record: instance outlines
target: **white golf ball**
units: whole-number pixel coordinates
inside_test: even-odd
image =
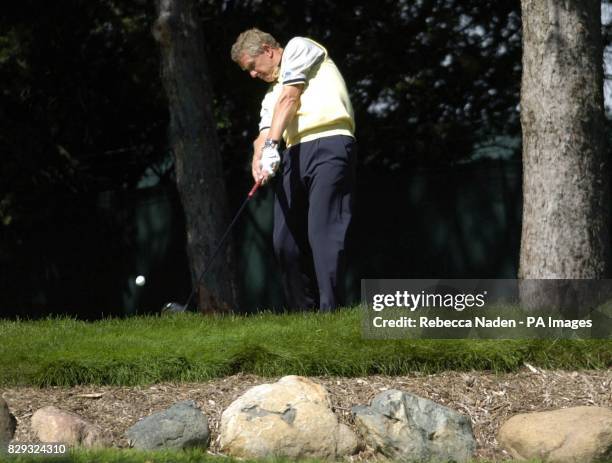
[[[136,277],[135,281],[136,285],[141,286],[142,286],[145,284],[146,280],[144,276],[142,275],[140,275]]]

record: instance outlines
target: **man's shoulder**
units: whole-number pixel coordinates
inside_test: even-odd
[[[301,46],[308,45],[311,40],[305,37],[297,36],[295,36],[288,41],[285,47],[286,48],[288,48],[294,46]]]
[[[327,55],[326,49],[310,39],[302,37],[293,37],[287,44],[283,52],[280,69],[280,80],[284,85],[304,83],[307,79],[311,69],[325,59]]]
[[[299,53],[305,50],[314,49],[319,49],[324,53],[326,48],[312,39],[306,37],[296,36],[288,41],[285,47],[285,53],[291,55],[295,53]]]

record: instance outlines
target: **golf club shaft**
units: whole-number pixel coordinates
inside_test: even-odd
[[[263,182],[259,179],[254,185],[238,210],[230,224],[226,230],[205,266],[202,272],[198,278],[184,307],[187,310],[201,282],[211,266],[214,260],[230,233],[234,225],[247,205],[249,200],[253,197],[257,190]]]

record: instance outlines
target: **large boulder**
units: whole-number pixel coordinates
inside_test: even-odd
[[[8,443],[12,440],[16,429],[16,420],[14,415],[10,413],[7,403],[4,399],[0,398],[0,449],[5,448]]]
[[[543,412],[537,412],[515,415],[503,424],[499,430],[497,438],[500,445],[505,449],[516,459],[539,459],[545,462],[567,463],[612,462],[612,409],[601,407],[582,406]]]
[[[110,441],[101,428],[93,424],[76,414],[68,411],[62,410],[53,406],[47,406],[36,411],[33,415],[31,421],[31,428],[34,435],[40,442],[53,443],[62,443],[72,446],[95,447],[105,447],[110,445]]]
[[[172,407],[144,418],[127,430],[126,435],[131,446],[140,449],[184,448],[195,447],[207,448],[210,440],[210,432],[207,418],[192,400],[175,403]]]
[[[470,421],[467,417],[427,399],[400,390],[388,390],[377,395],[372,401],[371,406],[356,406],[352,409],[356,424],[368,445],[391,459],[401,461],[444,461],[465,462],[472,458],[476,445]]]
[[[345,425],[339,423],[331,408],[331,402],[327,390],[322,386],[306,378],[297,376],[282,377],[277,383],[259,385],[252,388],[230,405],[222,414],[220,437],[221,450],[232,456],[246,458],[260,458],[275,457],[336,459],[355,453],[358,449],[357,436]]]

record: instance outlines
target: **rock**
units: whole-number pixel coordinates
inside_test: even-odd
[[[9,411],[8,405],[4,399],[0,398],[0,449],[3,449],[13,438],[16,428],[16,419],[14,415]]]
[[[521,414],[513,416],[501,426],[497,438],[500,445],[504,448],[516,459],[540,459],[544,462],[571,463],[582,463],[612,461],[612,409],[601,407],[582,406],[550,411]]]
[[[63,443],[71,446],[96,447],[105,447],[110,445],[110,441],[101,428],[87,421],[75,413],[59,409],[53,406],[47,406],[36,411],[33,415],[31,421],[31,428],[35,436],[40,442],[55,443]]]
[[[175,403],[172,407],[144,418],[127,430],[126,435],[131,446],[140,449],[180,448],[197,447],[207,448],[209,444],[210,434],[207,418],[192,400]]]
[[[357,436],[345,425],[339,423],[331,408],[331,402],[327,390],[322,386],[306,378],[295,376],[285,376],[275,383],[255,386],[231,404],[223,413],[221,419],[220,442],[221,450],[232,456],[244,458],[260,458],[275,457],[337,459],[355,453],[358,449]]]
[[[388,390],[377,395],[372,401],[371,406],[357,406],[352,409],[356,424],[367,444],[391,459],[403,461],[447,461],[462,462],[471,460],[476,446],[470,420],[466,417],[448,408],[412,394],[396,390]]]

